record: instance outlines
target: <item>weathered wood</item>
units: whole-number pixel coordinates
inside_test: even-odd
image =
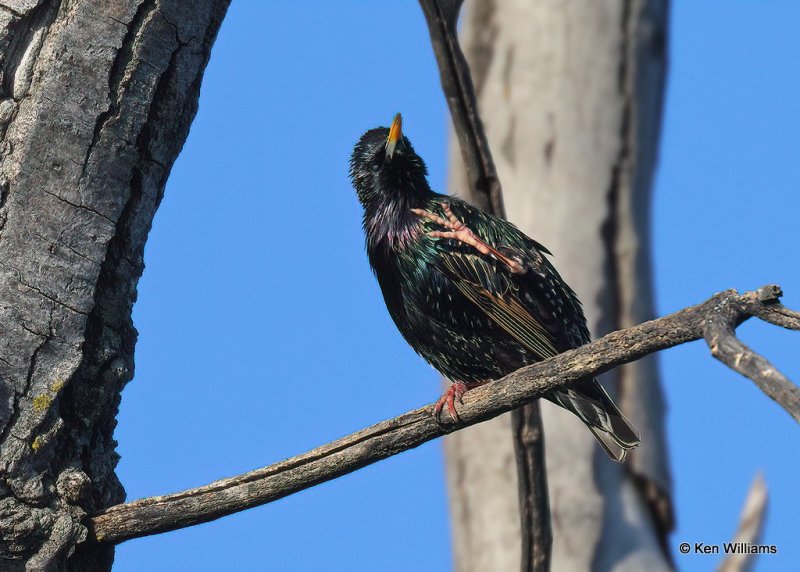
[[[228,0],[199,0],[188,3],[172,0],[4,0],[0,5],[0,328],[0,569],[43,569],[109,570],[114,547],[86,544],[68,559],[76,543],[86,537],[85,515],[123,501],[125,492],[113,472],[117,461],[113,432],[120,391],[133,375],[133,353],[136,335],[130,316],[141,271],[144,243],[171,167],[184,142],[197,108],[200,80]]]
[[[768,494],[763,475],[759,473],[755,478],[748,492],[740,517],[738,529],[731,541],[732,544],[740,543],[746,545],[758,544],[762,535],[764,523],[766,518],[768,502]],[[718,572],[750,572],[756,560],[756,554],[745,551],[737,551],[726,556],[718,568]]]
[[[708,324],[733,318],[737,325],[752,316],[771,317],[782,314],[786,319],[784,326],[800,330],[800,313],[790,312],[777,303],[777,288],[768,287],[741,295],[731,290],[716,295],[704,303],[637,326],[610,334],[589,344],[519,370],[497,381],[468,392],[459,408],[460,424],[437,422],[428,406],[375,425],[306,453],[261,469],[175,494],[148,498],[108,508],[92,518],[92,540],[108,543],[119,543],[130,539],[194,525],[267,503],[343,475],[441,436],[487,420],[525,404],[556,388],[562,388],[577,380],[604,372],[657,351],[704,337]],[[770,396],[800,422],[800,389],[784,378],[782,391]],[[753,381],[764,390],[764,377],[759,374]]]
[[[502,184],[508,220],[553,251],[555,266],[580,297],[594,338],[654,317],[649,229],[651,181],[656,160],[666,66],[667,1],[659,0],[524,2],[510,0],[467,1],[460,38],[473,74],[479,109]],[[629,570],[670,568],[666,539],[671,525],[670,478],[663,427],[664,406],[654,357],[608,373],[602,380],[644,438],[623,467],[600,459],[594,439],[566,413],[542,402],[553,531],[552,568],[561,572],[601,569]],[[513,554],[519,533],[512,504],[518,476],[508,461],[514,451],[498,435],[513,428],[506,417],[446,438],[445,442],[457,572],[507,571],[519,555]],[[452,150],[449,192],[469,196],[469,178],[464,174],[462,153]],[[623,525],[631,513],[640,525],[633,527]]]
[[[457,36],[457,23],[463,0],[419,0],[427,23],[440,74],[442,85],[458,139],[469,191],[465,198],[477,206],[500,217],[505,217],[502,188],[480,116],[471,73]],[[550,568],[552,537],[544,448],[544,432],[539,401],[534,401],[511,412],[512,426],[511,435],[516,467],[520,534],[512,535],[519,538],[519,569],[523,572],[547,572]],[[508,555],[515,555],[518,550],[512,550]],[[446,386],[451,380],[444,380]]]

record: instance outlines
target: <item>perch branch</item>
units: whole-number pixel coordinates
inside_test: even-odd
[[[468,392],[460,411],[461,423],[442,425],[435,420],[428,406],[377,424],[311,451],[267,467],[175,494],[147,498],[111,507],[92,517],[89,523],[93,542],[115,543],[194,525],[273,501],[343,475],[451,432],[486,420],[521,406],[555,389],[564,387],[577,380],[596,375],[649,354],[704,337],[712,340],[712,348],[727,348],[736,326],[753,316],[786,328],[800,330],[800,314],[787,310],[777,302],[781,292],[777,286],[766,287],[740,295],[734,289],[717,294],[703,303],[637,326],[609,334],[600,339],[542,362],[522,368],[497,381]],[[763,359],[758,370],[748,367],[737,367],[800,423],[800,389]],[[739,366],[745,362],[752,363],[754,354],[748,350],[749,357],[739,359]],[[727,356],[726,349],[712,350]]]

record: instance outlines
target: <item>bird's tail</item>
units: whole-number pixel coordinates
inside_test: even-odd
[[[627,452],[638,445],[640,441],[639,435],[596,379],[581,381],[568,389],[554,392],[547,396],[551,401],[575,414],[586,424],[609,457],[618,462],[624,461]]]

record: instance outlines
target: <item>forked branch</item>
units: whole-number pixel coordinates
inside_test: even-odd
[[[594,376],[652,353],[704,337],[717,358],[751,379],[796,420],[800,423],[800,389],[774,368],[768,361],[745,346],[735,338],[735,328],[752,316],[788,329],[800,330],[800,313],[789,310],[778,302],[781,292],[778,286],[766,286],[742,295],[730,290],[715,295],[703,303],[637,326],[612,333],[584,346],[558,355],[546,361],[524,367],[493,383],[470,391],[459,411],[462,423],[442,425],[434,419],[428,406],[380,423],[303,454],[261,469],[175,494],[147,498],[111,507],[91,518],[93,541],[113,543],[194,525],[273,501],[348,473],[446,434],[494,417],[530,402],[548,392],[587,377]]]

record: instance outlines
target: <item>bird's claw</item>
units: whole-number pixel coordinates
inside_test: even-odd
[[[450,230],[446,231],[433,231],[428,234],[433,237],[457,240],[475,248],[484,255],[490,254],[492,248],[476,236],[470,228],[469,228],[454,215],[449,205],[444,204],[443,209],[447,217],[446,219],[434,213],[429,212],[422,209],[410,209],[416,214]]]
[[[439,399],[434,406],[433,411],[434,416],[440,423],[442,410],[446,406],[448,411],[455,422],[459,423],[460,419],[455,406],[456,399],[463,405],[463,396],[467,389],[466,383],[461,382],[454,382]]]
[[[445,406],[453,420],[457,423],[462,422],[458,414],[455,404],[456,400],[463,405],[463,395],[468,391],[476,387],[483,385],[488,382],[464,382],[458,381],[453,383],[439,399],[434,406],[433,413],[437,421],[441,422],[441,413]]]
[[[442,207],[447,218],[446,219],[423,209],[410,209],[414,214],[427,219],[434,223],[449,229],[448,231],[434,231],[427,233],[432,237],[456,240],[474,248],[483,255],[491,256],[504,264],[514,274],[525,274],[525,269],[518,261],[505,255],[482,240],[468,227],[454,215],[449,205],[445,203]]]

